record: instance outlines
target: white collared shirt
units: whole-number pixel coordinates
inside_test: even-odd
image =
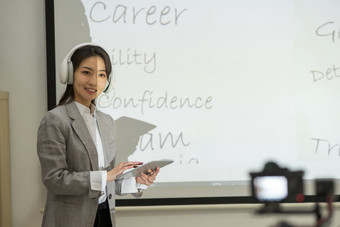
[[[75,101],[76,104],[83,118],[90,133],[92,140],[95,141],[95,145],[97,150],[98,160],[98,165],[99,169],[105,169],[104,158],[104,154],[101,137],[99,132],[98,125],[96,119],[96,106],[92,102],[90,108],[87,107]],[[99,171],[90,171],[91,190],[96,190],[104,192],[99,198],[98,203],[103,203],[106,199],[106,189],[105,191],[106,186],[107,172],[106,170]],[[135,178],[123,179],[121,191],[123,193],[134,193],[138,192],[137,186]]]

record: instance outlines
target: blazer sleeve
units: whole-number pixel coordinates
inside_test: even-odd
[[[66,146],[68,138],[68,133],[71,129],[70,120],[68,117],[48,112],[42,120],[38,130],[37,141],[37,150],[41,166],[42,180],[49,191],[56,195],[71,195],[75,196],[88,194],[88,198],[96,198],[100,196],[100,191],[91,190],[90,183],[90,169],[81,171],[69,171],[68,163],[66,156],[67,148]],[[80,160],[73,160],[79,162]]]

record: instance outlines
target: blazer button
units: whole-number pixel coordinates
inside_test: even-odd
[[[109,194],[109,199],[113,198],[112,197],[112,194]]]

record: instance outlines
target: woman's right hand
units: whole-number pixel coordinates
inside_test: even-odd
[[[109,182],[114,181],[117,177],[118,175],[122,174],[125,170],[133,168],[135,168],[139,165],[141,165],[144,163],[140,162],[120,162],[118,165],[111,170],[107,172],[107,182]]]

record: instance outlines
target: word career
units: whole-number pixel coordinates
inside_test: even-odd
[[[90,11],[90,17],[93,22],[102,22],[112,19],[110,20],[114,23],[135,24],[139,22],[147,25],[151,25],[158,24],[163,26],[172,24],[174,25],[178,25],[180,21],[180,17],[189,9],[181,9],[173,8],[169,6],[159,7],[154,5],[147,7],[142,7],[138,8],[136,7],[132,7],[120,4],[113,7],[113,13],[111,8],[107,7],[106,3],[98,1],[93,5]]]

